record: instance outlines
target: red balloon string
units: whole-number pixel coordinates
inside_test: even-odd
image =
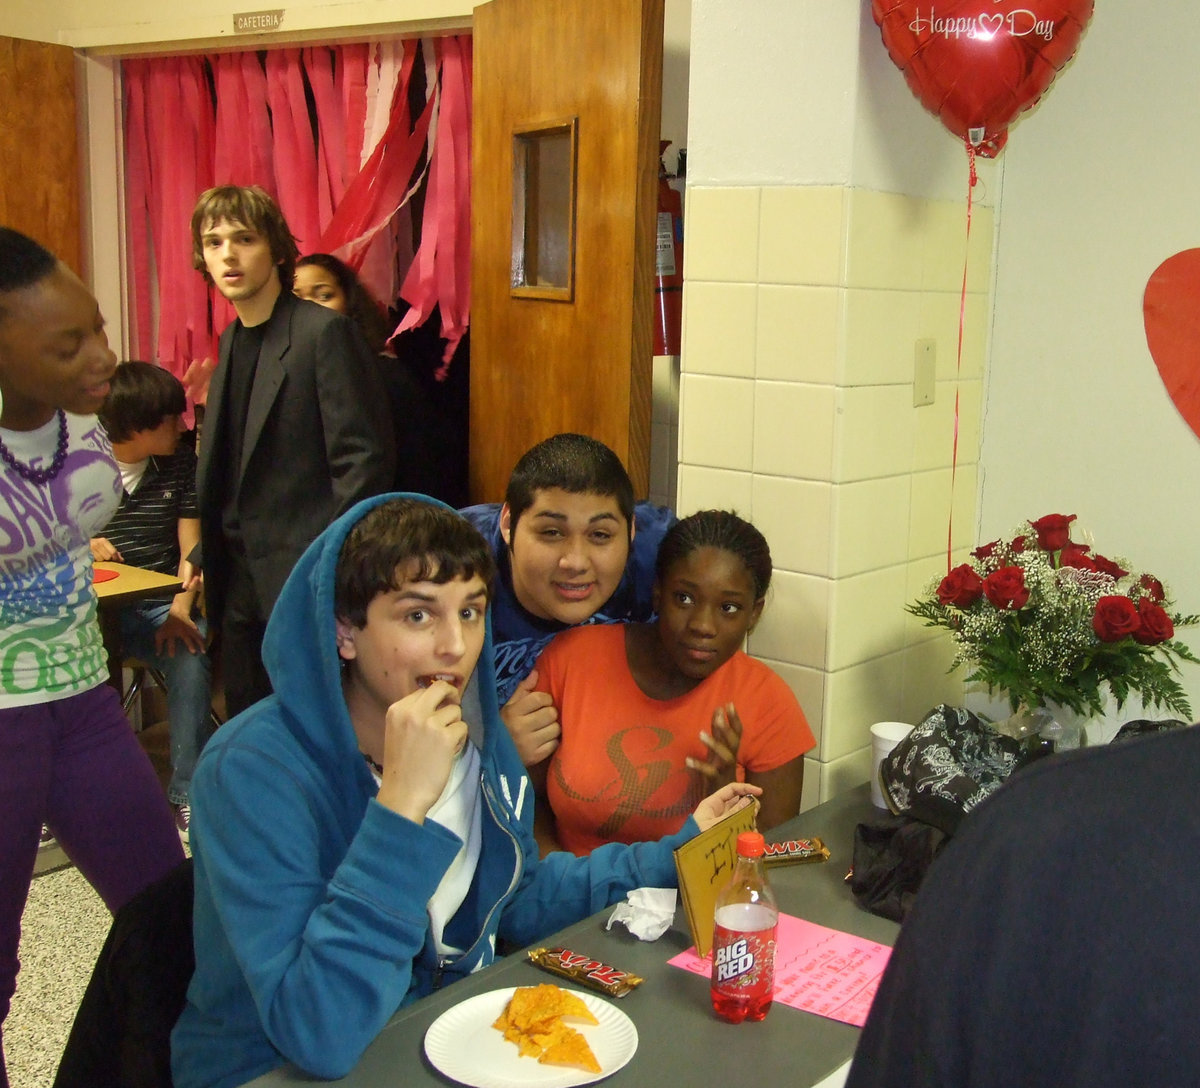
[[[957,341],[955,394],[951,474],[947,543],[947,573],[953,567],[952,544],[954,513],[954,503],[960,423],[960,383],[966,307],[969,248],[973,203],[973,190],[978,180],[976,166],[976,150],[969,141],[964,141],[968,156],[969,170],[966,210],[966,226]]]

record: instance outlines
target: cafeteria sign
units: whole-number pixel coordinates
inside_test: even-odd
[[[737,836],[744,831],[754,830],[759,803],[755,801],[736,810],[674,851],[680,891],[694,943],[699,957],[707,957],[712,946],[715,902],[719,890],[731,879],[736,857]]]
[[[233,27],[236,34],[258,33],[277,30],[281,29],[285,9],[274,9],[261,11],[238,13],[233,13]]]

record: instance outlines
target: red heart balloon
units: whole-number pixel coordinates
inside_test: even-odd
[[[1164,261],[1151,276],[1144,292],[1143,313],[1147,344],[1169,395],[1180,413],[1194,432],[1200,437],[1200,369],[1197,365],[1197,346],[1200,342],[1200,249],[1193,248],[1176,254]]]
[[[1008,125],[1023,111],[1035,104],[1074,53],[1093,12],[1094,0],[944,0],[939,5],[927,0],[872,0],[872,10],[888,52],[919,101],[951,131],[987,157],[994,157],[1006,142]]]

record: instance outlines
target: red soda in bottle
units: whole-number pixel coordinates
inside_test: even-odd
[[[718,893],[715,908],[711,992],[712,1007],[717,1016],[732,1023],[763,1019],[771,1008],[774,988],[774,963],[778,907],[765,875],[763,856],[765,847],[762,833],[744,831],[737,838],[737,861],[731,881]]]

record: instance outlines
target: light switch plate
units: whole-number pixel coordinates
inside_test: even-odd
[[[935,399],[936,375],[936,341],[931,338],[917,339],[915,343],[914,360],[913,405],[917,407],[933,404]]]

